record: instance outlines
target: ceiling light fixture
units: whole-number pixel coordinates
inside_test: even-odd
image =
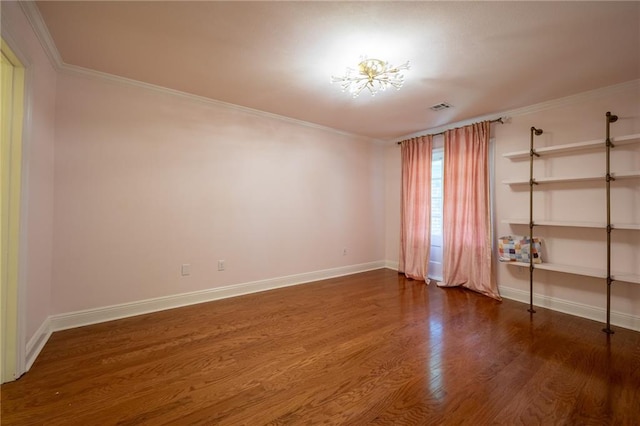
[[[380,91],[385,91],[389,86],[399,90],[404,82],[404,75],[399,71],[411,69],[408,61],[401,65],[397,66],[392,66],[388,62],[377,59],[371,59],[362,57],[357,69],[348,68],[344,76],[341,77],[331,76],[331,83],[340,83],[343,92],[349,91],[355,99],[366,87],[373,97]]]

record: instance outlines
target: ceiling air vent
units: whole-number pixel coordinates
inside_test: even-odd
[[[447,109],[452,107],[451,105],[445,102],[443,102],[438,104],[437,104],[430,107],[429,109],[433,110],[434,111],[439,111]]]

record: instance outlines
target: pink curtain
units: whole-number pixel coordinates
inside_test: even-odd
[[[432,136],[428,135],[401,142],[402,170],[401,207],[401,225],[399,271],[404,273],[407,277],[428,282],[427,273],[430,249],[431,195]]]
[[[492,267],[492,247],[489,178],[489,145],[490,123],[487,121],[459,128],[445,131],[444,158],[444,197],[443,214],[444,220],[443,237],[443,281],[440,286],[462,286],[501,301]]]

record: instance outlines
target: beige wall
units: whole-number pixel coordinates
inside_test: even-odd
[[[401,197],[401,154],[400,147],[395,143],[385,146],[385,156],[385,257],[389,267],[397,269],[399,257],[399,242],[401,207],[400,209]]]
[[[52,315],[344,266],[384,260],[384,177],[383,148],[368,140],[216,104],[203,102],[125,84],[64,72],[59,75],[56,126],[54,289]],[[191,276],[180,277],[180,264],[191,264]],[[217,260],[225,259],[226,271],[217,271]]]

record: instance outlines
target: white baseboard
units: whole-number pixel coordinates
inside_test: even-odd
[[[26,349],[25,372],[29,370],[49,339],[52,333],[50,317],[45,319],[45,320],[27,343]]]
[[[384,261],[371,262],[275,278],[186,293],[91,309],[49,316],[51,332],[57,331],[119,319],[149,313],[232,297],[284,287],[290,286],[367,271],[386,267]]]
[[[195,304],[312,282],[373,270],[385,268],[398,271],[398,262],[386,260],[347,266],[275,278],[168,296],[85,310],[49,316],[29,341],[26,348],[26,371],[29,370],[53,332],[88,325]],[[577,316],[603,322],[606,314],[604,309],[550,297],[534,295],[534,305]],[[617,312],[611,312],[611,324],[640,332],[640,317]],[[500,287],[501,297],[525,303],[529,302],[529,292],[507,287]]]
[[[572,315],[604,323],[606,322],[606,311],[605,309],[552,297],[533,294],[533,305]],[[612,311],[610,319],[612,325],[618,326],[623,328],[640,331],[640,317],[618,312]],[[529,304],[529,292],[523,290],[506,287],[499,287],[500,294],[503,298],[517,301]]]
[[[53,332],[154,312],[253,293],[284,287],[296,285],[368,271],[385,268],[385,261],[377,261],[281,277],[239,284],[199,291],[168,296],[85,310],[49,316],[42,324],[26,345],[25,372],[29,370],[44,347]]]
[[[399,270],[399,262],[397,261],[393,261],[387,260],[384,262],[384,266],[385,268],[397,271]]]

